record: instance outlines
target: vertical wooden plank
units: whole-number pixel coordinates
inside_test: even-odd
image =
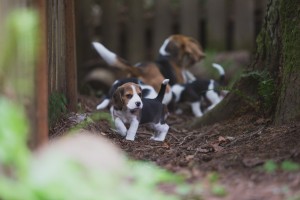
[[[66,61],[65,59],[66,67],[66,82],[67,94],[66,94],[68,101],[68,106],[69,110],[75,112],[77,109],[77,72],[76,53],[76,49],[75,16],[75,4],[74,0],[64,0],[65,22],[65,46],[66,53],[65,51]]]
[[[39,13],[40,23],[39,30],[40,40],[40,44],[38,45],[39,49],[39,53],[37,62],[36,75],[36,93],[35,97],[36,107],[36,128],[35,133],[36,137],[35,142],[35,146],[40,146],[48,141],[48,71],[47,48],[47,0],[36,0]]]
[[[234,49],[237,50],[253,50],[254,42],[255,37],[254,36],[255,31],[254,28],[254,0],[235,0],[234,4],[235,12],[235,19],[234,40]]]
[[[106,1],[108,0],[102,0],[101,3],[102,8],[103,12],[102,17],[102,41],[101,41],[104,45],[110,49],[115,52],[118,52],[118,29],[119,31],[118,24],[118,9],[117,0],[112,0]]]
[[[127,41],[128,59],[131,63],[135,63],[139,61],[144,60],[145,56],[145,47],[144,34],[145,30],[144,26],[143,7],[143,1],[139,0],[128,0],[129,14],[129,19],[127,27]]]
[[[206,32],[207,38],[207,45],[206,45],[208,49],[221,51],[226,49],[226,28],[227,24],[226,7],[226,0],[211,0],[207,1],[207,34]]]
[[[183,0],[181,1],[180,12],[180,33],[194,38],[198,40],[199,40],[199,0]]]
[[[172,34],[172,17],[171,4],[170,0],[161,0],[159,1],[155,1],[155,13],[154,32],[154,55],[158,55],[159,47],[163,44],[164,40]]]

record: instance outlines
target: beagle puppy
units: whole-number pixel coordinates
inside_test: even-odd
[[[188,70],[196,63],[202,60],[205,56],[202,49],[201,45],[193,38],[182,35],[176,34],[178,35],[172,35],[166,39],[162,45],[159,50],[159,56],[156,62],[163,76],[170,78],[170,85],[173,85],[177,83],[181,84],[189,81],[195,78]]]
[[[210,102],[210,106],[206,110],[210,110],[216,106],[223,98],[221,94],[220,87],[223,84],[225,76],[225,72],[222,66],[218,64],[214,63],[213,62],[212,66],[217,69],[220,75],[220,81],[218,82],[212,79],[200,79],[198,78],[188,83],[182,84],[176,84],[172,86],[172,91],[174,95],[174,99],[175,103],[181,103],[186,102],[190,103],[193,113],[196,117],[201,117],[203,116],[203,112],[201,110],[201,101],[204,99]]]
[[[189,37],[182,35],[173,35],[165,40],[159,51],[159,59],[155,62],[142,62],[135,65],[132,65],[109,50],[100,43],[96,42],[92,43],[96,50],[108,65],[117,67],[124,70],[128,72],[129,76],[138,78],[146,84],[151,86],[158,92],[160,87],[160,83],[165,79],[169,79],[170,81],[166,88],[166,93],[162,102],[167,105],[171,102],[172,98],[172,92],[170,86],[177,83],[186,83],[189,78],[186,71],[194,64],[199,61],[205,56],[199,43],[195,40]]]
[[[149,98],[154,99],[157,95],[157,93],[153,87],[149,85],[144,84],[142,81],[137,78],[123,78],[125,79],[116,80],[112,85],[110,89],[108,94],[107,94],[99,105],[97,105],[97,110],[105,109],[110,104],[110,100],[113,94],[116,90],[117,88],[126,83],[131,82],[132,82],[139,85],[140,86],[142,90],[142,94],[143,98]]]
[[[112,96],[112,106],[110,110],[116,128],[118,133],[122,136],[126,137],[126,140],[134,141],[135,137],[139,124],[148,124],[157,132],[150,138],[156,141],[164,141],[168,131],[169,127],[165,121],[167,115],[167,111],[166,107],[162,102],[165,93],[166,87],[169,81],[170,80],[166,79],[162,83],[159,93],[155,99],[148,99],[142,97],[142,91],[141,87],[137,84],[132,82],[128,82],[118,87],[115,91]],[[129,129],[126,128],[125,124],[129,124]]]

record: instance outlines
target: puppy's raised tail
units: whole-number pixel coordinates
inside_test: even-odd
[[[162,102],[163,99],[165,94],[167,84],[169,83],[169,79],[164,79],[161,85],[161,87],[157,96],[155,99],[160,102]]]
[[[108,104],[109,106],[110,100],[108,97],[104,97],[106,98],[98,105],[97,105],[96,109],[99,110],[101,110],[107,108]]]
[[[223,67],[219,64],[215,63],[212,63],[212,66],[216,69],[218,70],[220,76],[219,79],[219,83],[222,85],[224,85],[225,81],[225,71]]]
[[[94,47],[97,52],[108,65],[111,66],[119,68],[128,72],[133,76],[136,77],[140,76],[139,75],[139,71],[135,67],[131,65],[125,60],[121,58],[117,55],[105,47],[105,46],[98,42],[92,42],[93,47]]]

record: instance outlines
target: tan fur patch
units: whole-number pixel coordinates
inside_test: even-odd
[[[151,63],[150,62],[147,66],[139,68],[141,69],[141,76],[139,77],[138,78],[146,84],[153,86],[156,92],[157,92],[160,90],[161,84],[165,78],[163,76],[160,72],[160,71],[156,65],[157,64]],[[170,88],[171,87],[167,87],[166,90],[166,92],[169,92]]]
[[[170,43],[173,43],[173,48],[176,48],[177,52],[177,58],[175,58],[178,67],[187,68],[191,67],[192,65],[201,60],[205,57],[205,55],[200,44],[194,39],[193,38],[181,35],[172,35],[170,38]]]

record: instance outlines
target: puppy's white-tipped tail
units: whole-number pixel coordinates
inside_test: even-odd
[[[164,79],[162,83],[163,85],[167,85],[169,83],[169,79]]]
[[[98,42],[92,42],[92,44],[93,46],[100,55],[108,65],[115,65],[117,62],[117,55],[109,50],[100,43]]]
[[[110,101],[109,99],[105,99],[96,107],[98,111],[99,110],[104,109],[109,105]]]
[[[221,85],[224,85],[225,79],[225,73],[224,69],[221,65],[216,63],[212,63],[212,66],[217,69],[220,75],[219,81]]]
[[[224,69],[221,65],[216,63],[212,63],[212,66],[217,69],[220,75],[225,75],[225,73]]]

